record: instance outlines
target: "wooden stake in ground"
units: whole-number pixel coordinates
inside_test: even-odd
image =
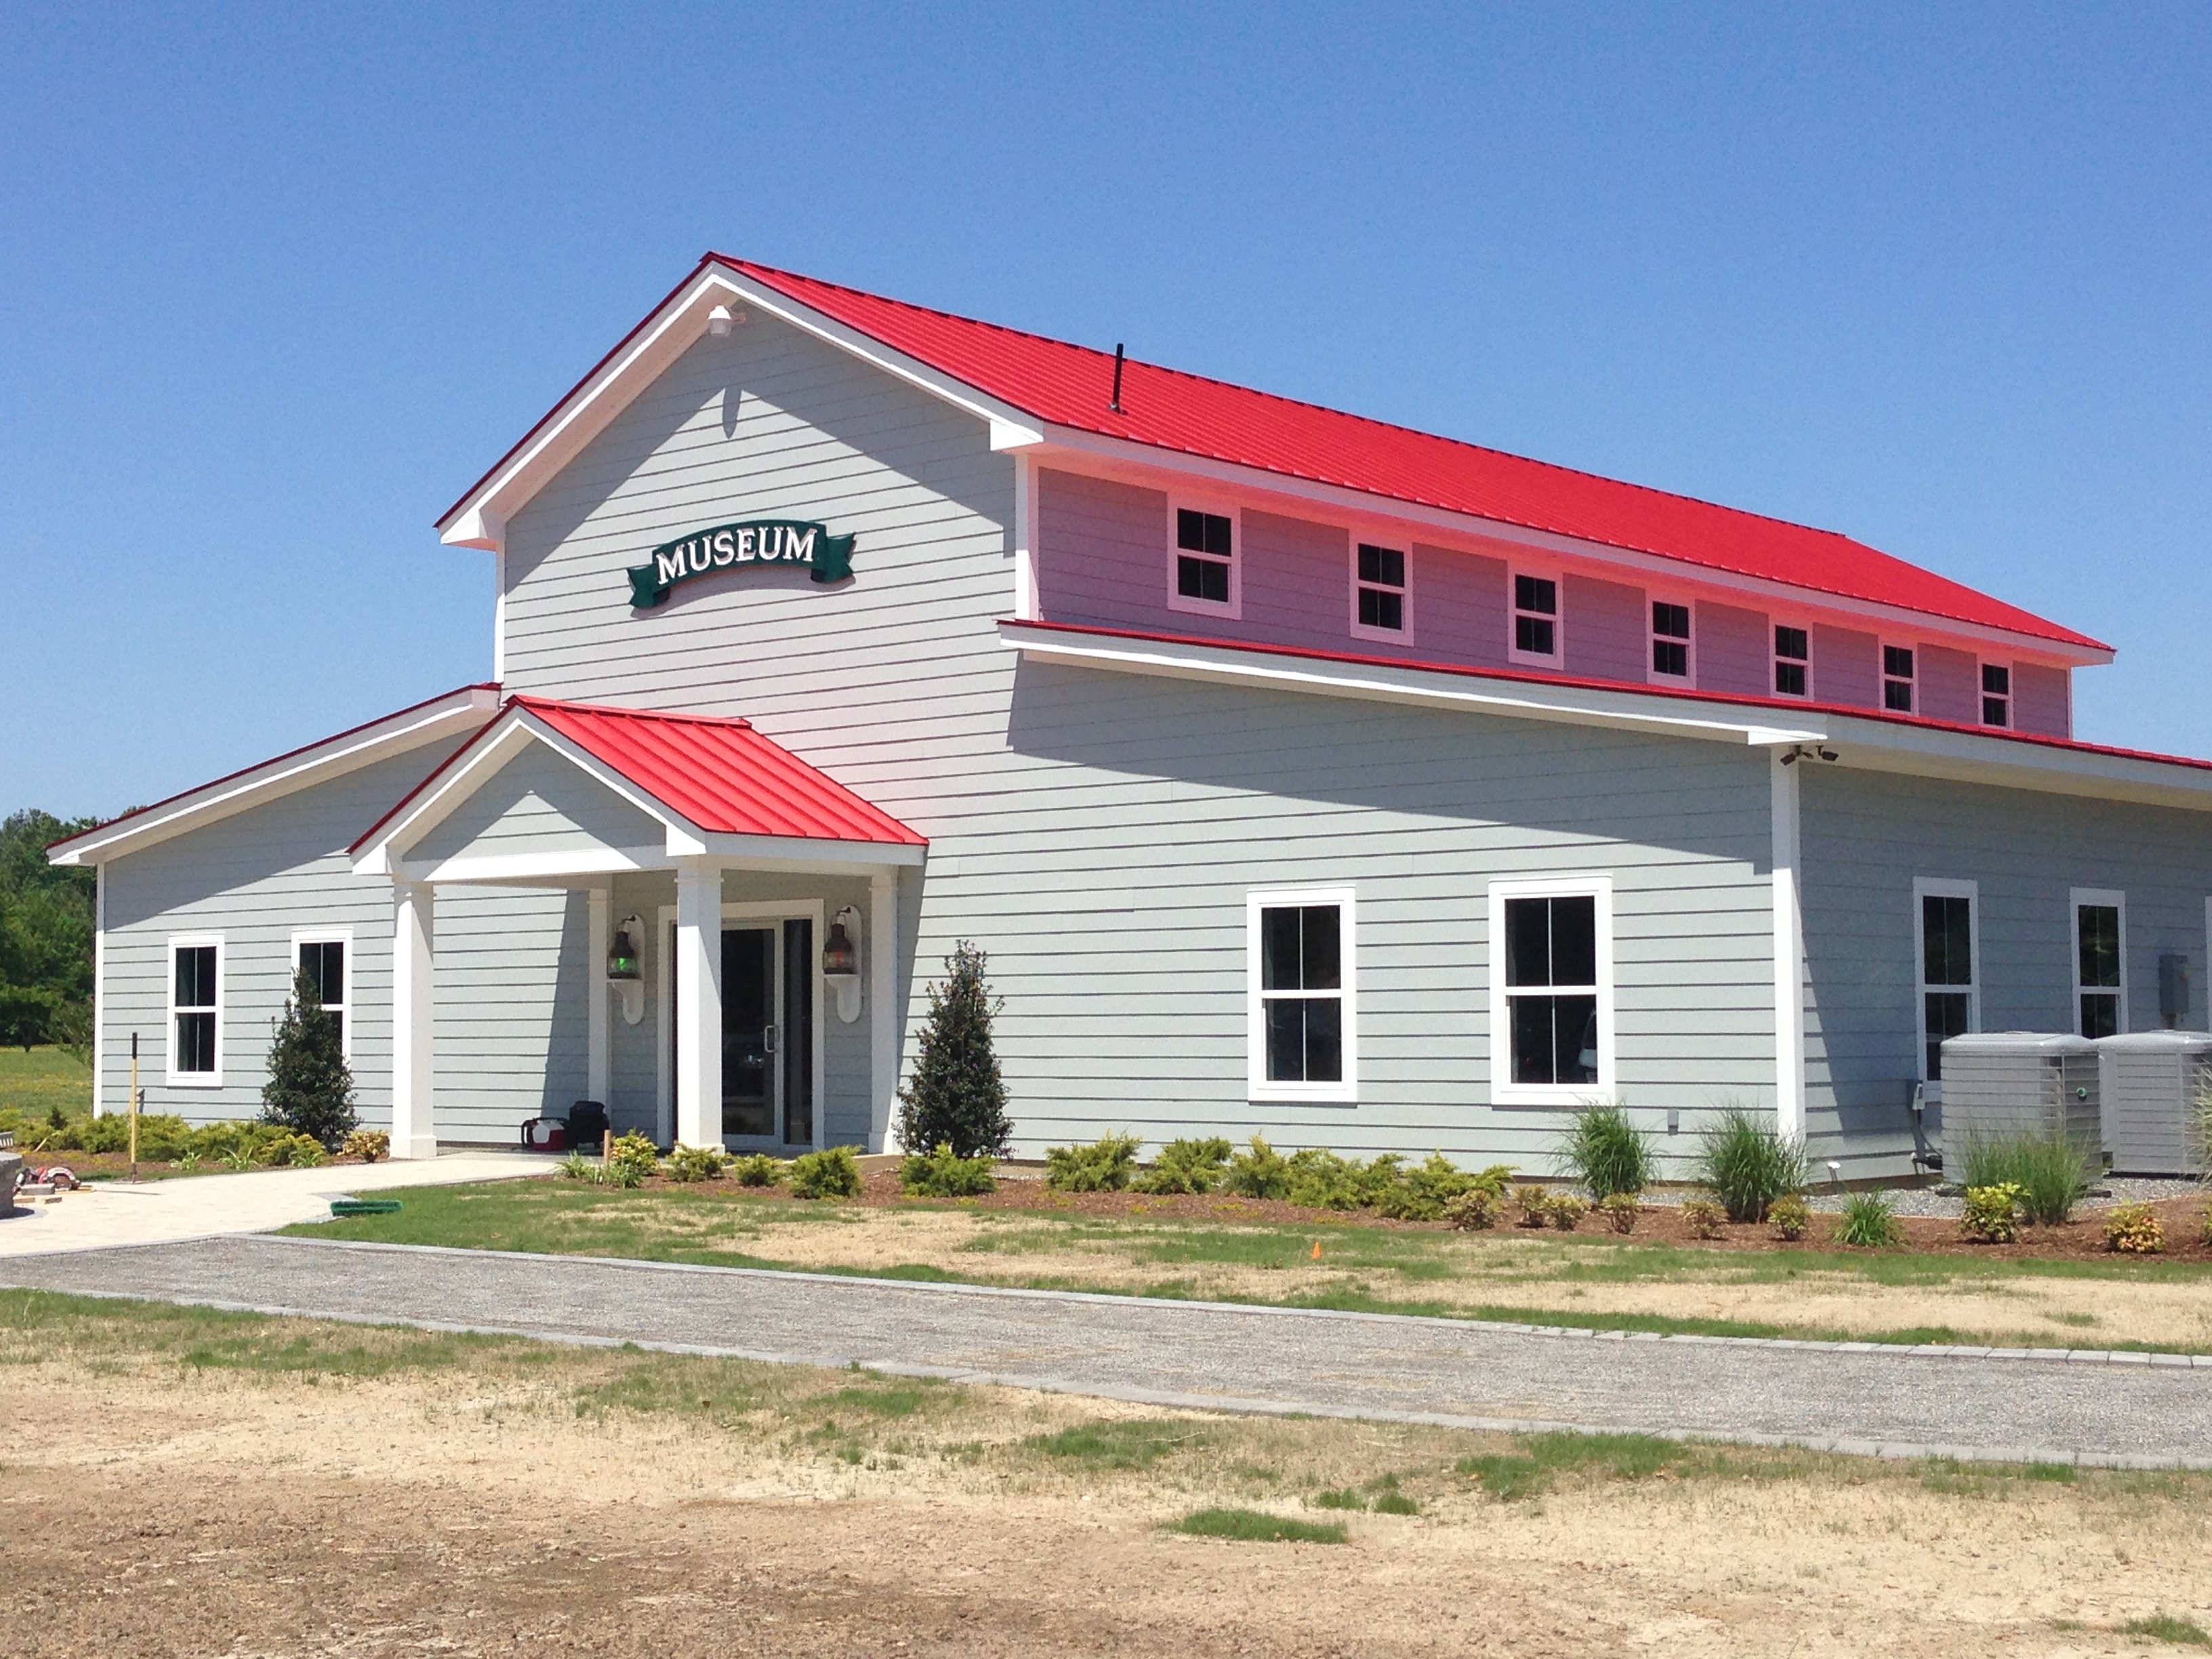
[[[137,1176],[138,1118],[140,1094],[138,1079],[138,1034],[134,1031],[131,1037],[131,1070],[129,1103],[129,1144],[130,1176],[134,1181]]]

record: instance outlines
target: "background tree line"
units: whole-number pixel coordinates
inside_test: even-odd
[[[27,1048],[44,1041],[80,1048],[89,1042],[94,976],[95,872],[88,868],[56,868],[47,863],[44,848],[53,841],[93,826],[94,819],[64,820],[38,809],[23,809],[0,821],[0,1042]]]

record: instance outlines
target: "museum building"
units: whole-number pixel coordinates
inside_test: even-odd
[[[95,1106],[124,1107],[135,1037],[146,1108],[202,1121],[258,1112],[271,1025],[302,966],[339,1022],[364,1117],[412,1158],[447,1143],[513,1143],[522,1123],[590,1099],[663,1143],[885,1148],[932,980],[958,939],[987,951],[1018,1152],[1127,1129],[1153,1143],[1198,1133],[1545,1169],[1566,1115],[1587,1100],[1620,1100],[1674,1157],[1717,1109],[1765,1109],[1850,1176],[1904,1174],[1939,1126],[1941,1041],[1971,1030],[2118,1031],[2202,1024],[2212,897],[2212,765],[2075,741],[2070,677],[2112,655],[2100,641],[1844,537],[1485,449],[710,254],[438,521],[447,544],[485,552],[497,572],[491,677],[78,834],[51,856],[99,872]]]

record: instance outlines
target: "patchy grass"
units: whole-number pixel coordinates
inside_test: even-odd
[[[1048,1435],[1032,1437],[1026,1443],[1048,1457],[1072,1461],[1089,1467],[1127,1470],[1145,1469],[1184,1444],[1202,1437],[1186,1423],[1146,1419],[1108,1420],[1078,1425]]]
[[[1348,1541],[1348,1529],[1343,1522],[1309,1522],[1244,1508],[1208,1508],[1194,1512],[1170,1524],[1170,1530],[1193,1536],[1241,1541],[1343,1544]]]
[[[2188,1618],[2161,1614],[2127,1620],[2118,1626],[2119,1633],[2178,1644],[2212,1647],[2212,1634]]]
[[[43,1118],[57,1105],[70,1116],[82,1116],[89,1113],[91,1105],[91,1073],[58,1048],[41,1045],[27,1051],[15,1048],[0,1048],[0,1111],[13,1110],[25,1119]]]

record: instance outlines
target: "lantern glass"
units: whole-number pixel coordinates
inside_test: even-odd
[[[842,922],[834,921],[830,927],[823,954],[823,973],[830,976],[848,976],[856,974],[856,952]]]

